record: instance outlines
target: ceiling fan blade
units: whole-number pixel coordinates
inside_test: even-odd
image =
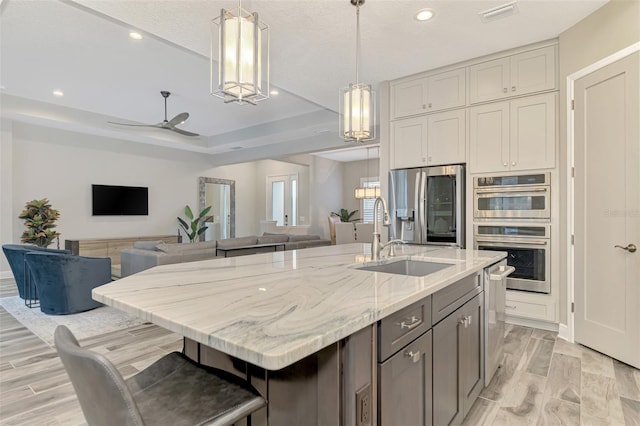
[[[167,125],[165,126],[172,127],[179,124],[180,124],[185,121],[189,118],[189,114],[190,113],[184,112],[177,115],[165,124]]]
[[[161,125],[156,125],[138,124],[132,124],[124,123],[112,122],[108,121],[108,123],[118,125],[124,126],[139,127],[158,127]]]
[[[200,136],[199,134],[195,133],[180,129],[176,127],[170,127],[172,128],[168,128],[168,129],[183,135],[188,136]]]

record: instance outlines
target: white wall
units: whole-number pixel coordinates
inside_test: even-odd
[[[367,166],[367,160],[355,161],[342,163],[343,171],[343,193],[342,208],[345,208],[350,211],[357,210],[359,211],[353,216],[356,218],[362,218],[361,201],[355,198],[354,193],[355,188],[360,186],[361,182],[361,178],[377,177],[379,173],[378,167],[379,159],[368,159],[368,169]]]
[[[565,238],[569,222],[567,202],[566,180],[567,168],[567,115],[565,106],[567,93],[566,77],[628,46],[640,41],[640,1],[614,0],[608,3],[586,18],[564,32],[559,37],[560,117],[560,156],[559,161],[560,191],[560,233],[561,237],[560,252],[560,323],[567,324],[567,287],[566,282],[568,246]]]
[[[17,217],[25,202],[32,199],[48,198],[53,206],[61,212],[57,228],[61,235],[61,248],[66,239],[176,234],[178,229],[176,216],[183,214],[184,205],[188,204],[197,210],[197,178],[209,166],[196,155],[179,153],[164,148],[135,146],[127,142],[22,124],[16,122],[13,126],[13,194],[11,202],[11,213],[13,220],[12,242],[18,242],[24,226]],[[149,187],[149,216],[91,216],[91,184],[142,186]]]
[[[178,232],[177,216],[183,216],[184,205],[189,204],[194,210],[198,210],[198,180],[199,176],[236,180],[236,236],[257,235],[260,231],[260,221],[265,216],[265,179],[268,174],[276,174],[285,169],[299,171],[301,187],[309,187],[300,202],[309,206],[305,212],[305,223],[311,225],[310,232],[328,238],[327,215],[342,206],[342,163],[303,154],[291,160],[296,164],[269,160],[216,167],[211,167],[204,156],[196,154],[27,124],[2,120],[0,132],[0,239],[2,244],[19,243],[24,226],[17,217],[27,200],[47,198],[61,214],[57,229],[61,234],[61,249],[66,239],[109,238],[173,234]],[[149,187],[149,216],[91,216],[91,183]],[[3,255],[0,264],[0,277],[12,276]]]
[[[13,242],[13,229],[12,194],[12,149],[13,145],[12,132],[12,122],[2,119],[0,122],[0,240],[3,244]],[[4,255],[0,255],[0,279],[5,278],[11,278],[11,274],[9,266]]]

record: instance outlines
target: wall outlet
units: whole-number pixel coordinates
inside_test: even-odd
[[[362,388],[356,392],[356,426],[371,426],[372,411],[371,398],[371,388],[369,383]]]

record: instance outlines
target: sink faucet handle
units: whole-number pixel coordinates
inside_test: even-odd
[[[393,239],[384,244],[383,247],[389,246],[389,257],[393,257],[396,255],[395,250],[395,245],[398,244],[407,244],[407,241],[402,240],[398,239]]]

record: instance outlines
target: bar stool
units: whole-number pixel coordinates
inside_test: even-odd
[[[230,425],[247,416],[266,405],[266,401],[247,383],[226,372],[198,365],[179,352],[173,352],[163,357],[141,372],[125,381],[113,364],[100,354],[80,347],[75,337],[67,327],[61,325],[56,328],[54,335],[55,346],[73,385],[87,422],[92,425]]]

